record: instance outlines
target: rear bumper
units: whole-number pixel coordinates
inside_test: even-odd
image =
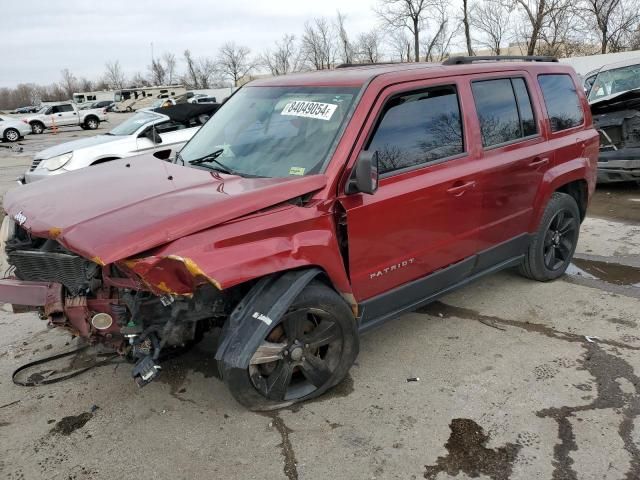
[[[50,282],[24,281],[15,279],[0,279],[0,302],[13,304],[15,309],[17,305],[21,311],[25,307],[44,307],[44,312],[47,316],[54,313],[63,312],[62,284]]]
[[[605,183],[631,181],[640,181],[640,148],[626,148],[615,151],[601,151],[599,156],[597,173],[598,173],[598,183]]]

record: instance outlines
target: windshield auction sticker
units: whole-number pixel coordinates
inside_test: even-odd
[[[325,120],[330,120],[338,105],[319,102],[305,101],[294,101],[285,105],[280,115],[297,116]]]

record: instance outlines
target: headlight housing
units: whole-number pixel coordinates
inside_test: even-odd
[[[62,167],[69,162],[73,155],[73,152],[69,152],[58,156],[52,157],[44,161],[44,165],[49,171],[53,171],[58,169]]]

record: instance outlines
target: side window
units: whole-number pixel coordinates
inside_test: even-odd
[[[53,106],[50,110],[49,114],[50,113],[52,114],[56,113],[58,113],[62,110],[60,110],[60,106]]]
[[[380,174],[437,160],[464,152],[460,111],[457,92],[455,86],[438,86],[394,97],[388,101],[384,108],[383,114],[366,149],[378,151],[380,164]]]
[[[56,107],[54,107],[54,113],[68,112],[73,111],[73,107],[71,105],[67,104],[63,105],[60,105]]]
[[[487,80],[472,82],[472,89],[475,103],[480,123],[483,146],[488,147],[505,143],[536,134],[537,130],[530,99],[524,79],[520,78]]]
[[[170,132],[185,128],[184,124],[171,120],[164,122],[155,125],[156,131],[161,134]]]
[[[542,91],[547,111],[551,125],[551,130],[555,132],[574,127],[583,123],[583,112],[581,103],[577,93],[575,85],[571,76],[566,74],[546,74],[537,76]]]

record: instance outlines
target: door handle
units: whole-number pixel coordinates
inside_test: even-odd
[[[547,157],[535,157],[529,164],[529,166],[534,168],[537,167],[548,164],[549,162],[549,158]]]
[[[471,181],[464,183],[458,181],[453,184],[453,186],[447,189],[447,192],[455,196],[459,196],[463,195],[465,191],[471,188],[475,188],[476,183],[475,181]]]

